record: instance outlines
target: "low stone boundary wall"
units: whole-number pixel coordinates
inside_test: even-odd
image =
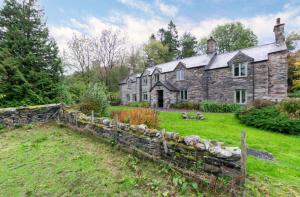
[[[103,118],[97,118],[93,119],[81,113],[63,108],[60,113],[60,121],[75,128],[85,131],[89,131],[98,137],[113,141],[117,144],[124,148],[136,151],[156,160],[165,162],[181,170],[192,173],[198,177],[208,176],[228,176],[234,178],[240,177],[240,166],[241,152],[239,148],[235,147],[225,147],[223,143],[201,139],[197,136],[193,136],[183,137],[175,133],[160,131],[153,129],[149,129],[144,125],[130,125]]]
[[[48,104],[50,105],[29,106],[30,107],[9,108],[4,108],[0,109],[0,124],[4,125],[6,127],[13,127],[17,125],[21,125],[30,124],[36,122],[46,122],[52,119],[55,119],[58,115],[59,109],[61,109],[62,105],[60,104]]]
[[[114,142],[124,149],[137,152],[148,158],[167,163],[174,167],[180,171],[187,173],[195,178],[204,177],[208,178],[212,176],[226,176],[234,178],[240,177],[241,173],[240,167],[241,153],[240,148],[231,147],[227,147],[221,142],[206,140],[202,139],[197,136],[193,136],[183,137],[176,133],[154,130],[156,129],[149,129],[144,125],[130,125],[103,118],[91,118],[79,112],[67,108],[62,105],[46,105],[42,106],[0,109],[0,124],[11,127],[16,125],[29,124],[35,122],[46,122],[52,119],[56,119],[62,124],[66,125],[78,130],[91,133],[99,138],[108,140]]]

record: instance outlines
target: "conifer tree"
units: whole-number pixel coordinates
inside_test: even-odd
[[[43,19],[44,14],[37,4],[36,0],[23,0],[22,2],[15,0],[5,0],[3,7],[0,12],[0,94],[4,95],[0,106],[10,106],[48,103],[52,102],[56,102],[59,97],[61,88],[60,88],[63,70],[60,58],[58,56],[58,48],[55,41],[49,38],[49,32]]]

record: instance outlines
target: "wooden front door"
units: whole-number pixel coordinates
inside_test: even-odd
[[[163,90],[157,90],[158,105],[159,108],[163,108],[164,106],[163,94]]]

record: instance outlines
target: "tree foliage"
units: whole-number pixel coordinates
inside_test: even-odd
[[[244,27],[242,23],[238,22],[234,23],[229,23],[222,25],[217,26],[211,33],[211,35],[216,41],[218,46],[218,52],[222,53],[250,47],[255,46],[256,46],[258,42],[257,37],[253,32],[253,31],[249,29]],[[201,52],[203,52],[204,47],[206,50],[206,47],[207,43],[203,41],[208,39],[207,38],[203,38],[199,44],[199,48],[202,49]]]
[[[295,32],[291,32],[287,37],[286,39],[286,43],[288,50],[295,50],[297,45],[297,41],[298,43],[300,40],[300,34]]]
[[[159,40],[156,40],[150,39],[149,43],[145,45],[144,49],[147,56],[150,62],[149,64],[151,65],[160,64],[168,61],[169,51],[169,50],[168,46],[164,46]]]
[[[300,90],[300,50],[299,50],[294,53],[292,52],[289,53],[288,58],[288,83],[289,91],[293,92],[294,91]]]
[[[5,95],[5,99],[2,99],[0,106],[9,106],[35,104],[40,104],[54,102],[58,97],[61,92],[59,89],[63,71],[60,58],[58,56],[58,48],[54,40],[50,39],[48,29],[43,19],[43,10],[39,9],[35,0],[25,0],[21,2],[14,0],[5,0],[2,8],[0,12],[0,94]]]
[[[196,52],[197,45],[197,41],[196,37],[192,36],[191,33],[184,33],[180,40],[180,44],[181,48],[180,57],[183,58],[190,57],[196,55],[197,51]]]

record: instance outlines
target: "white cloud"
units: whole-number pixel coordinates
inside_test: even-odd
[[[148,40],[151,33],[156,33],[159,28],[166,27],[169,21],[168,17],[161,17],[158,15],[153,15],[146,17],[139,17],[128,14],[121,13],[114,11],[107,18],[88,17],[82,18],[81,21],[74,19],[70,19],[67,26],[51,26],[50,29],[51,34],[57,41],[60,47],[66,47],[66,40],[71,39],[73,32],[77,33],[82,32],[86,34],[93,35],[100,34],[102,30],[111,28],[117,30],[126,35],[130,44],[139,45],[144,43]],[[208,36],[212,29],[219,25],[230,22],[235,22],[240,21],[248,28],[252,29],[259,39],[259,44],[274,42],[274,37],[273,28],[276,18],[280,17],[282,21],[286,24],[286,33],[290,33],[292,31],[300,31],[300,6],[286,6],[281,12],[263,15],[258,15],[251,17],[230,18],[226,17],[218,18],[212,18],[202,19],[198,21],[192,20],[190,18],[176,17],[175,16],[174,21],[180,33],[190,32],[199,39],[205,36]]]
[[[157,0],[156,3],[160,11],[165,15],[169,17],[173,17],[176,16],[177,12],[178,12],[178,8],[176,6],[169,4],[164,3],[159,0]]]
[[[72,38],[74,34],[79,35],[81,34],[81,32],[76,30],[69,27],[59,26],[51,26],[49,27],[50,35],[51,37],[55,38],[56,41],[59,47],[61,52],[64,50],[67,50],[68,46],[67,45],[69,40]]]
[[[138,9],[147,13],[152,13],[151,6],[145,2],[140,0],[117,0],[121,3],[136,9]]]

